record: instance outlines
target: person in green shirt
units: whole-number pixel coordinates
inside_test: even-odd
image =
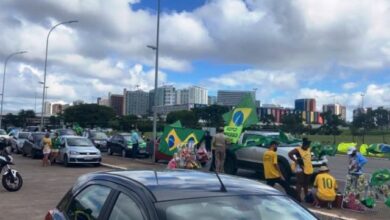
[[[57,158],[59,154],[60,145],[61,143],[60,144],[60,139],[58,133],[55,133],[53,138],[52,139],[52,144],[51,155],[50,160],[52,164],[55,163]]]

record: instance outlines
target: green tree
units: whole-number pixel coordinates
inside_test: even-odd
[[[353,127],[361,131],[360,134],[362,135],[363,143],[365,143],[365,134],[376,127],[375,120],[375,116],[374,111],[369,110],[367,113],[361,113],[354,117],[352,124]]]
[[[183,126],[186,127],[190,128],[194,128],[198,127],[198,123],[199,119],[196,114],[192,111],[183,110],[181,111],[171,112],[167,115],[166,122],[169,124],[173,123],[179,120],[180,120]]]
[[[205,125],[208,127],[221,127],[224,125],[224,121],[222,115],[229,111],[229,108],[225,106],[215,105],[211,105],[206,107],[200,108],[196,108],[192,110],[195,113],[196,117],[203,121],[205,121]]]
[[[34,111],[32,110],[26,110],[22,109],[22,110],[18,112],[18,114],[19,126],[26,127],[27,125],[27,119],[31,118],[35,118],[36,116]]]
[[[265,128],[270,128],[272,124],[273,127],[275,122],[275,118],[272,114],[268,114],[266,115],[260,119],[261,123],[265,124]]]
[[[320,131],[318,131],[322,134],[329,135],[333,135],[333,142],[335,145],[336,141],[336,135],[340,135],[341,133],[339,126],[340,126],[344,125],[344,121],[340,118],[340,116],[332,114],[331,110],[326,112],[322,113],[321,112],[321,116],[324,120],[324,124],[320,127]]]
[[[382,107],[378,108],[379,109],[374,110],[373,114],[375,115],[375,120],[376,124],[382,131],[382,138],[384,143],[386,143],[385,136],[387,128],[389,124],[389,111],[388,111]]]
[[[110,121],[115,118],[115,113],[113,109],[109,107],[105,106],[101,106],[96,104],[82,104],[80,105],[72,106],[64,110],[64,118],[65,122],[70,123],[78,123],[82,127],[92,127],[92,128],[97,126],[102,127],[107,127]]]
[[[19,123],[18,116],[16,115],[11,114],[13,113],[9,113],[5,115],[3,119],[3,122],[6,128],[10,127],[11,126],[20,126]]]
[[[302,118],[301,114],[288,114],[283,116],[281,121],[283,125],[281,127],[282,131],[294,134],[302,134],[304,127],[302,123]]]

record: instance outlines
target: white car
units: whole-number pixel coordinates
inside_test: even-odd
[[[232,149],[228,149],[227,152],[225,164],[225,172],[229,174],[235,174],[239,168],[244,169],[253,170],[262,173],[263,171],[263,154],[268,150],[268,146],[261,144],[257,144],[262,142],[266,137],[279,137],[279,132],[250,131],[249,131],[244,131],[246,132],[242,133],[238,143],[247,146],[236,150]],[[300,145],[300,143],[296,144],[285,144],[281,143],[278,147],[277,153],[279,166],[284,177],[288,180],[295,175],[291,169],[291,164],[294,162],[289,158],[288,153]],[[326,155],[320,158],[316,158],[312,155],[312,162],[314,169],[314,174],[318,173],[318,169],[323,165],[327,165],[328,159],[327,161]]]
[[[2,138],[9,139],[10,137],[6,132],[4,129],[0,129],[0,138]]]
[[[24,143],[28,138],[30,136],[31,132],[23,132],[19,131],[12,134],[12,136],[14,138],[10,138],[11,144],[13,151],[17,153],[21,153],[22,152],[22,148],[24,144]]]
[[[96,166],[100,165],[102,159],[100,150],[96,148],[92,142],[88,139],[84,137],[76,136],[70,136],[66,135],[60,137],[61,145],[59,155],[59,159],[58,157],[59,162],[63,162],[64,166],[68,166],[71,164],[92,164]]]

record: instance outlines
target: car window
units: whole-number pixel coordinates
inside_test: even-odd
[[[107,139],[107,135],[105,133],[101,132],[92,132],[90,136],[91,138],[100,139]]]
[[[19,139],[27,139],[29,135],[29,133],[19,133],[18,136]]]
[[[85,138],[68,138],[66,139],[68,146],[93,146],[92,142],[89,139]]]
[[[140,208],[134,200],[128,196],[124,194],[120,194],[114,206],[110,215],[109,220],[141,220],[145,219],[142,213]]]
[[[276,215],[278,220],[313,220],[317,219],[316,217],[286,196],[243,196],[225,197],[221,200],[220,198],[206,198],[164,202],[157,204],[157,208],[159,219],[166,220],[196,220],[200,219],[215,220],[235,220],[239,219],[252,220],[262,220],[275,219]]]
[[[98,218],[103,206],[111,191],[111,189],[107,187],[99,185],[92,185],[85,189],[74,198],[69,207],[66,213],[69,219],[86,220],[94,220]]]

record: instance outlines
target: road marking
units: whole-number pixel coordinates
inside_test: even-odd
[[[127,169],[126,167],[118,166],[110,164],[105,163],[101,163],[102,166],[108,167],[114,169],[128,170]]]
[[[346,216],[341,216],[336,214],[328,213],[312,209],[308,209],[312,212],[316,214],[322,215],[328,217],[336,219],[345,220],[358,220],[354,218],[344,217]]]

